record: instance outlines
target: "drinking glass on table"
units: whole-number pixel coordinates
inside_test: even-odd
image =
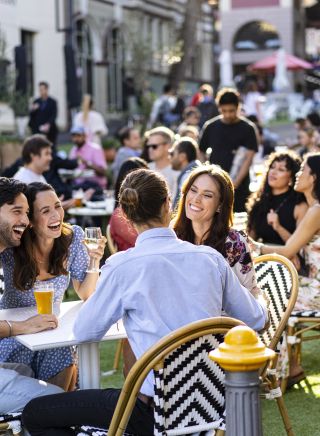
[[[100,240],[102,237],[101,227],[88,227],[86,228],[85,229],[85,238],[84,240],[85,244],[89,250],[93,250],[98,249]],[[90,263],[87,272],[99,272],[99,263],[98,259],[94,258],[95,257],[90,256]]]
[[[34,284],[34,295],[36,302],[38,314],[53,314],[54,287],[53,284],[47,282],[39,281]]]

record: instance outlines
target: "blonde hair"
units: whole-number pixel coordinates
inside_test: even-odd
[[[83,122],[86,122],[88,118],[91,107],[91,95],[89,94],[85,94],[83,97],[82,104],[81,109],[82,107],[82,114]]]

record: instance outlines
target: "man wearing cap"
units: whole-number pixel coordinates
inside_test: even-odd
[[[95,175],[88,177],[80,177],[75,180],[75,184],[78,185],[82,184],[86,181],[89,181],[100,186],[101,188],[105,188],[107,183],[106,174],[107,165],[102,147],[98,144],[87,141],[86,134],[84,128],[80,126],[75,126],[70,130],[72,142],[76,145],[71,150],[69,156],[70,159],[78,159],[79,163],[78,168],[82,170],[93,170]]]

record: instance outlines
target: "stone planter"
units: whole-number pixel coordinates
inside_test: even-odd
[[[16,130],[19,138],[24,139],[26,135],[26,131],[29,119],[28,116],[16,116]]]
[[[11,107],[5,102],[0,102],[0,133],[4,134],[8,133],[9,134],[13,134],[15,131],[15,122],[14,113]]]

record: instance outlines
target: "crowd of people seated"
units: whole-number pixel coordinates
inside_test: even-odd
[[[297,121],[297,143],[294,150],[273,151],[276,145],[262,146],[264,139],[259,110],[253,102],[253,96],[247,96],[246,108],[256,108],[256,113],[241,113],[241,95],[233,88],[223,88],[214,99],[213,87],[204,83],[187,105],[183,105],[172,88],[168,85],[152,107],[147,131],[141,133],[138,127],[124,127],[118,133],[120,147],[112,164],[106,161],[100,139],[109,131],[104,121],[93,108],[91,96],[85,96],[81,112],[76,115],[70,133],[73,146],[67,157],[59,155],[59,146],[48,138],[48,130],[42,128],[24,141],[21,158],[2,172],[0,179],[0,259],[4,276],[4,291],[0,301],[0,309],[34,306],[33,288],[40,282],[53,283],[55,303],[61,303],[70,284],[84,304],[75,324],[74,335],[80,341],[99,341],[113,323],[123,318],[128,339],[126,350],[132,359],[125,363],[126,369],[160,338],[186,323],[209,317],[227,315],[238,318],[258,332],[268,323],[268,301],[258,286],[253,265],[253,255],[277,252],[292,260],[301,275],[296,309],[320,310],[320,278],[319,273],[320,239],[320,161],[319,134],[316,117]],[[55,315],[39,315],[19,324],[10,320],[0,321],[0,413],[23,411],[23,422],[31,435],[69,435],[73,426],[81,424],[105,427],[110,423],[120,390],[77,390],[77,358],[73,348],[62,348],[32,352],[19,343],[13,336],[23,333],[33,333],[58,327]],[[89,255],[102,262],[107,238],[101,237],[98,248],[93,249],[83,244],[84,234],[82,227],[66,222],[65,211],[76,204],[71,192],[82,188],[86,199],[97,200],[104,198],[106,188],[114,190],[115,207],[109,221],[110,233],[119,253],[108,258],[100,272],[88,272]],[[141,389],[127,431],[134,434],[152,434],[154,422],[152,405],[153,381],[150,374]],[[255,193],[250,193],[250,170],[254,164],[254,156],[261,147],[266,170]],[[248,218],[246,229],[238,230],[233,227],[234,212],[245,212]],[[42,84],[43,96],[33,107],[34,112],[47,108],[48,88]],[[76,175],[70,180],[64,180],[60,169],[70,169]],[[5,400],[13,385],[17,393],[16,403]],[[293,376],[304,374],[297,361]],[[107,177],[107,168],[112,170],[112,177]]]

